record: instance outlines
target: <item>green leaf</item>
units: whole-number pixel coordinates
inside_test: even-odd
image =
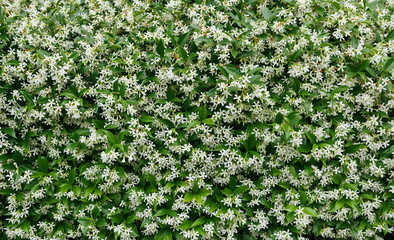
[[[307,132],[306,134],[311,143],[314,144],[316,143],[316,137],[313,133]]]
[[[109,216],[109,217],[114,224],[119,224],[123,222],[124,220],[124,216],[121,214],[117,214],[113,215]]]
[[[113,90],[114,92],[118,92],[119,90],[119,82],[117,79],[115,82],[114,80],[113,86]]]
[[[349,183],[345,183],[342,185],[346,188],[351,189],[355,191],[359,190],[358,189],[357,185]]]
[[[112,31],[112,35],[115,36],[117,35],[117,31],[118,31],[117,27],[117,23],[114,23]]]
[[[289,223],[290,223],[294,221],[296,217],[295,213],[294,211],[291,211],[287,212],[285,217],[288,224]]]
[[[391,30],[389,34],[388,33],[385,39],[386,41],[387,42],[392,39],[394,38],[394,29],[392,30]]]
[[[159,217],[167,214],[167,209],[163,208],[159,210],[154,214],[153,213],[153,217]]]
[[[202,188],[200,190],[199,188],[198,195],[206,197],[210,195],[211,193],[209,190]]]
[[[356,210],[361,209],[356,202],[356,201],[348,199],[347,198],[345,202],[350,208],[351,206],[351,208]]]
[[[309,207],[304,207],[303,210],[304,213],[314,217],[318,217],[318,216],[315,210]]]
[[[247,150],[251,150],[254,149],[257,143],[257,141],[255,135],[251,134],[253,135],[251,135],[247,138],[245,147]]]
[[[339,185],[342,181],[341,175],[339,174],[334,175],[332,177],[332,181],[333,179],[334,184]]]
[[[202,121],[202,122],[209,125],[214,125],[214,123],[212,119],[211,118],[207,118]]]
[[[336,201],[333,209],[331,210],[330,211],[330,212],[334,212],[340,209],[344,206],[345,202],[345,200],[343,199],[338,200]]]
[[[299,208],[297,206],[293,205],[289,205],[285,207],[284,210],[291,212],[293,212],[297,210]]]
[[[25,220],[22,225],[23,232],[24,231],[27,233],[29,233],[30,227],[30,221],[29,220]]]
[[[92,216],[95,220],[99,215],[100,213],[100,211],[97,206],[95,206],[92,211]]]
[[[229,74],[236,78],[240,77],[242,75],[239,72],[239,70],[237,68],[230,64],[228,64],[224,67]]]
[[[73,168],[69,173],[68,179],[69,179],[70,184],[74,184],[76,176],[76,168]]]
[[[178,42],[178,46],[182,47],[187,41],[191,33],[190,31],[188,32],[183,34],[179,37]]]
[[[126,85],[126,84],[127,83],[123,82],[120,87],[120,95],[123,99],[125,95]]]
[[[123,72],[127,71],[125,69],[120,67],[116,67],[112,66],[111,68],[110,66],[110,69],[114,74]]]
[[[193,223],[190,228],[191,228],[204,224],[206,221],[206,217],[202,217],[200,218],[199,218],[195,221]]]
[[[60,188],[60,192],[63,193],[67,192],[71,187],[72,186],[68,183],[65,183],[61,185]]]
[[[108,130],[112,129],[116,129],[118,127],[114,124],[110,124],[106,125],[104,129]],[[87,133],[89,133],[86,135],[90,135],[89,129]]]
[[[105,121],[103,120],[93,119],[92,122],[97,129],[103,129],[105,125]]]
[[[177,228],[184,230],[190,229],[193,223],[192,221],[188,220],[184,220],[180,226]]]
[[[249,187],[245,185],[244,185],[242,186],[241,186],[237,188],[232,192],[235,194],[242,194],[249,189]]]
[[[81,217],[83,218],[78,219],[78,221],[82,226],[86,227],[90,225],[91,225],[92,222],[90,218],[86,217]]]
[[[189,129],[195,126],[200,124],[201,122],[197,120],[194,121],[188,124],[186,128]]]
[[[145,115],[143,116],[139,119],[143,122],[148,122],[146,123],[154,122],[154,120],[152,116],[148,115]]]
[[[300,57],[302,55],[303,51],[304,50],[300,49],[296,51],[291,55],[290,60],[290,61],[294,61]]]
[[[27,92],[23,90],[20,90],[21,95],[22,94],[26,101],[27,101],[32,105],[34,105],[34,102],[32,96]]]
[[[358,69],[358,72],[362,72],[363,71],[369,66],[370,61],[369,60],[366,60],[362,61],[363,62],[359,65]]]
[[[365,70],[373,77],[376,78],[377,76],[374,70],[374,69],[369,66],[367,66]]]
[[[202,120],[206,119],[208,115],[208,111],[206,106],[205,105],[199,109],[199,113],[198,115],[200,120]]]
[[[184,63],[186,63],[188,59],[188,55],[186,51],[183,47],[179,47],[178,51],[180,56],[181,56],[182,59]]]
[[[383,71],[389,71],[394,68],[394,57],[389,59],[388,59],[385,64],[383,69],[385,70]]]
[[[116,144],[116,139],[114,135],[109,131],[107,130],[103,130],[106,136],[107,136],[108,142],[109,144],[113,146],[114,145]]]
[[[126,220],[126,223],[129,224],[135,222],[133,221],[137,219],[135,215],[133,214],[134,215],[129,215]]]
[[[193,200],[194,198],[194,194],[189,192],[187,192],[184,197],[184,201],[187,202],[189,202]]]
[[[225,76],[228,80],[229,78],[229,74],[227,70],[223,67],[219,65],[219,66],[216,67],[220,70],[224,77]]]
[[[285,189],[290,189],[291,186],[290,185],[288,182],[281,182],[277,184],[279,185],[277,186],[279,186]]]
[[[78,185],[74,185],[73,187],[72,185],[72,191],[74,192],[75,196],[79,197],[81,193],[81,189]]]
[[[166,190],[173,187],[174,185],[175,187],[175,183],[171,182],[170,182],[166,184],[164,188],[164,190]]]
[[[368,193],[363,193],[359,195],[361,196],[359,197],[370,200],[374,200],[376,198],[374,196]]]
[[[152,174],[149,173],[147,174],[149,183],[155,188],[157,188],[157,184],[156,177]]]
[[[171,129],[175,128],[174,124],[169,120],[167,119],[159,119],[159,121],[165,125],[170,129]]]
[[[320,233],[322,229],[322,225],[318,220],[313,226],[313,232],[315,236],[318,236]]]
[[[296,115],[298,116],[296,116],[289,121],[289,126],[292,126],[297,124],[302,118],[303,117]]]
[[[195,193],[194,198],[198,204],[202,205],[203,204],[202,197],[200,195],[196,194]]]
[[[0,129],[1,130],[5,133],[13,137],[14,138],[16,138],[15,130],[11,128],[6,128],[4,129]]]
[[[154,236],[154,240],[172,240],[172,232],[168,229],[162,229]]]
[[[5,65],[9,65],[18,66],[19,65],[19,61],[17,60],[10,60],[6,62]]]
[[[279,111],[276,115],[274,122],[278,124],[281,124],[284,118],[282,114],[281,114]]]
[[[323,7],[317,6],[315,10],[317,11],[315,12],[319,12],[318,13],[322,18],[324,16],[325,10]]]
[[[107,224],[106,220],[104,218],[100,218],[96,223],[96,225],[98,228],[106,226]]]
[[[352,225],[351,226],[351,223],[349,227],[353,234],[354,239],[358,239],[358,232],[356,228]]]
[[[160,57],[163,57],[164,55],[164,49],[163,40],[160,40],[158,44],[157,45],[156,50]]]
[[[242,54],[237,57],[239,59],[252,56],[256,54],[256,52],[254,51],[249,51],[247,52],[246,52]]]
[[[273,15],[271,11],[267,8],[264,8],[263,12],[263,16],[265,20],[269,20],[272,16]]]
[[[46,173],[48,173],[49,164],[48,163],[48,159],[46,157],[40,156],[40,158],[39,156],[37,160],[38,168],[38,169]]]
[[[311,151],[312,147],[312,145],[308,143],[306,144],[302,144],[299,149],[301,149],[299,150],[303,153],[309,153]]]
[[[345,153],[354,153],[356,152],[361,148],[365,146],[362,144],[354,144],[356,145],[352,145],[345,148]]]
[[[359,44],[358,41],[358,39],[354,34],[351,39],[351,46],[355,49],[357,49]]]

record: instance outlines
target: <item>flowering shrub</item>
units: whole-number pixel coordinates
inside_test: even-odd
[[[393,119],[394,99],[393,76],[394,60],[393,1],[311,0],[184,0],[117,0],[113,1],[95,0],[8,0],[0,3],[0,239],[303,239],[310,235],[323,239],[380,239],[394,231],[394,140]]]

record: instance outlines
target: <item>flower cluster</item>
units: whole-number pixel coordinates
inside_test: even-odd
[[[194,0],[60,0],[14,0],[0,2],[0,239],[227,239],[305,239],[312,236],[324,239],[381,239],[394,233],[394,90],[392,80],[394,76],[394,2],[383,0]]]

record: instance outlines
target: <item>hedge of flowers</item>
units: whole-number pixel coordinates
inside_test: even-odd
[[[305,239],[311,237],[322,239],[382,239],[394,232],[394,90],[392,81],[394,74],[394,4],[392,0],[365,1],[343,0],[168,0],[2,0],[0,7],[0,239],[164,239]]]

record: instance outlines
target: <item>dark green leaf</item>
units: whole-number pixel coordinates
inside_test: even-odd
[[[183,61],[184,62],[186,63],[188,59],[188,55],[186,51],[183,47],[179,47],[179,51],[178,49],[179,54],[181,57]]]
[[[171,121],[167,119],[159,119],[159,121],[165,125],[170,129],[175,128],[175,127]]]
[[[97,206],[93,208],[92,213],[92,217],[95,219],[99,216],[100,212],[100,211]]]
[[[22,94],[26,101],[27,101],[32,105],[34,105],[34,102],[32,96],[30,94],[23,90],[20,90],[21,95]]]
[[[98,228],[106,226],[107,224],[106,220],[103,218],[99,219],[96,223],[96,225]]]
[[[179,37],[178,41],[178,45],[181,47],[186,43],[189,37],[191,32],[188,32],[183,34]]]
[[[119,224],[123,222],[124,220],[124,216],[121,214],[117,214],[113,215],[109,216],[109,217],[114,224]]]
[[[155,235],[154,240],[172,240],[172,232],[168,229],[163,229],[161,230]]]
[[[240,71],[235,67],[232,65],[228,64],[224,67],[229,74],[236,78],[240,77],[242,75],[238,72]]]
[[[249,189],[249,187],[245,185],[244,185],[242,186],[241,186],[237,188],[232,192],[235,194],[242,194]]]
[[[184,197],[184,201],[187,202],[192,201],[194,198],[194,194],[193,194],[189,192],[187,192]]]
[[[120,95],[123,99],[125,95],[126,85],[126,84],[127,83],[123,82],[120,87]]]
[[[202,121],[202,122],[209,125],[214,125],[214,123],[212,119],[208,118],[207,118]]]
[[[5,133],[15,138],[16,138],[15,130],[11,128],[7,128],[3,129],[0,129],[1,130]]]
[[[204,217],[202,217],[200,218],[193,222],[193,223],[190,228],[191,228],[204,224],[206,222],[206,218]]]
[[[153,217],[159,217],[167,214],[167,209],[163,208],[159,210],[154,214],[153,213]]]
[[[383,71],[389,71],[394,68],[394,57],[389,59],[388,59],[385,64],[383,69],[385,70]]]
[[[48,173],[49,164],[48,163],[48,159],[45,157],[41,156],[39,157],[38,157],[37,161],[38,167],[40,170],[46,173]]]
[[[192,221],[188,220],[184,220],[180,226],[177,228],[184,230],[190,229],[193,223]]]
[[[160,40],[157,45],[156,50],[160,57],[163,57],[164,55],[164,47],[163,42],[164,41]]]
[[[30,221],[29,220],[25,220],[22,225],[22,229],[27,233],[29,233],[30,227]]]
[[[147,123],[152,122],[154,121],[154,120],[152,116],[148,115],[145,115],[143,116],[139,119],[143,122],[149,122]]]
[[[276,115],[274,122],[278,124],[281,124],[284,118],[282,114],[281,114],[279,111]]]
[[[354,144],[356,145],[351,145],[345,148],[345,153],[354,153],[356,152],[361,148],[365,146],[362,144]]]
[[[107,137],[108,141],[109,144],[111,145],[115,145],[116,143],[116,139],[114,135],[109,131],[107,130],[103,130]]]
[[[309,207],[304,207],[303,210],[304,213],[314,217],[318,217],[318,216],[315,210]]]
[[[69,179],[68,177],[70,184],[74,184],[76,176],[76,168],[73,168],[69,173]]]
[[[199,109],[199,115],[198,113],[200,120],[202,120],[206,119],[208,115],[208,111],[206,106],[205,105]]]

